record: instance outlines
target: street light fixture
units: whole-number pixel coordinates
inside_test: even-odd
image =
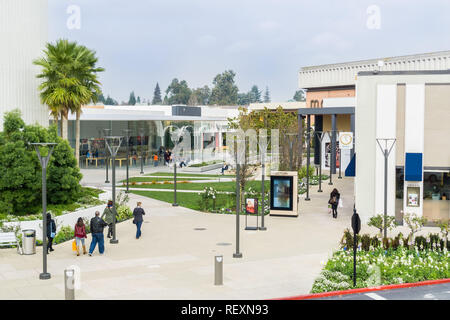
[[[319,185],[318,192],[323,192],[322,187],[321,189],[322,179],[322,142],[325,135],[329,135],[328,131],[323,132],[321,131],[316,131],[315,133],[319,141],[319,148],[320,152],[319,153],[319,168],[318,166],[319,172],[318,174],[319,178]]]
[[[110,243],[115,244],[119,242],[117,238],[116,237],[116,218],[117,214],[116,207],[116,199],[115,192],[116,188],[115,175],[115,159],[123,138],[122,136],[106,136],[105,139],[106,140],[106,144],[110,152],[112,159],[112,188],[113,210],[114,215],[113,224],[113,237],[110,241]],[[111,142],[108,141],[110,140]]]
[[[268,229],[264,226],[265,204],[265,155],[267,151],[268,146],[267,139],[267,129],[262,129],[264,130],[260,130],[260,136],[259,134],[260,142],[259,144],[261,155],[262,174],[261,185],[261,227],[258,229],[264,231]]]
[[[106,176],[105,183],[110,183],[108,176],[108,163],[109,161],[107,149],[106,136],[109,136],[111,129],[103,129],[103,133],[105,141],[105,154],[106,172]]]
[[[241,159],[237,154],[243,151],[242,157],[243,155],[245,158],[245,136],[242,140],[238,138],[236,140],[236,144],[237,148],[235,148],[236,156],[236,251],[233,255],[234,258],[242,258],[243,256],[239,249],[239,236],[240,230],[239,226],[240,222],[240,211],[241,207],[240,196],[240,163],[239,163]],[[240,147],[241,143],[244,143],[244,150],[241,150]]]
[[[144,174],[143,167],[143,153],[144,137],[144,128],[140,128],[139,131],[139,132],[141,139],[141,170],[140,174]]]
[[[388,158],[397,139],[393,138],[376,138],[377,143],[384,156],[384,165],[385,169],[384,176],[384,237],[386,240],[387,236],[387,198],[388,176]],[[388,144],[391,140],[392,141],[392,145],[388,149]],[[385,147],[383,148],[381,144],[381,140],[385,143]]]
[[[47,197],[46,178],[46,174],[49,161],[54,148],[58,143],[31,143],[35,148],[37,154],[42,168],[42,202],[43,224],[42,228],[43,232],[43,271],[39,277],[42,280],[46,280],[51,278],[51,274],[47,272],[47,209]],[[39,147],[47,147],[49,148],[47,156],[42,156],[40,152]]]
[[[129,135],[131,131],[131,129],[123,129],[124,134],[125,132],[126,142],[126,192],[128,195],[129,191],[129,140],[130,136]]]
[[[307,124],[306,136],[307,140],[306,142],[307,144],[307,161],[306,180],[306,196],[304,200],[306,201],[310,201],[309,194],[309,181],[310,155],[311,157],[310,151],[310,147],[311,133],[312,129],[310,126],[310,119],[308,115]]]

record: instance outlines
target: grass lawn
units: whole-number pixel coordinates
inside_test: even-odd
[[[214,188],[218,191],[234,192],[235,188],[236,182],[232,181],[227,181],[227,182],[193,183],[183,183],[177,184],[177,190],[195,190],[202,191],[206,187],[210,187]],[[151,184],[147,185],[140,185],[128,186],[131,188],[139,188],[162,189],[173,189],[173,184]],[[246,185],[246,190],[251,187],[253,189],[261,193],[261,181],[248,181]],[[270,181],[265,181],[265,191],[268,192],[270,187]]]
[[[207,177],[211,178],[226,177],[235,177],[234,175],[230,175],[224,174],[226,175],[216,174],[198,174],[194,172],[195,173],[177,173],[177,176],[186,177]],[[159,176],[163,177],[168,176],[173,178],[173,172],[155,172],[157,173],[146,174],[146,176]]]
[[[203,208],[201,208],[201,196],[195,193],[177,193],[177,203],[181,206],[195,210],[199,211],[203,211]],[[174,199],[174,195],[173,192],[147,191],[131,191],[132,193],[170,203],[173,203]],[[235,200],[234,196],[227,195],[223,194],[218,194],[216,200],[216,208],[219,209],[222,207],[231,208],[233,211],[235,207]],[[212,206],[212,202],[210,199],[210,206]]]
[[[160,182],[169,181],[173,181],[173,177],[168,176],[166,177],[135,177],[129,178],[129,182],[150,182],[155,181]],[[182,181],[201,180],[210,180],[214,178],[201,177],[195,178],[193,178],[179,177],[177,173],[177,181]],[[126,183],[126,179],[119,181],[125,183]]]

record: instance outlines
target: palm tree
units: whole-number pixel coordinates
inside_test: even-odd
[[[39,87],[41,100],[43,104],[47,104],[55,120],[58,120],[58,113],[61,117],[61,138],[67,139],[67,130],[68,116],[69,112],[76,113],[76,144],[75,151],[77,163],[79,159],[80,135],[80,121],[81,107],[91,101],[96,102],[101,92],[99,85],[101,85],[97,78],[97,73],[105,70],[104,69],[95,67],[98,60],[95,56],[95,52],[90,50],[84,46],[79,45],[75,42],[70,42],[67,40],[63,39],[58,41],[54,44],[48,43],[44,52],[45,56],[34,61],[34,64],[42,67],[42,73],[36,76],[44,80]]]

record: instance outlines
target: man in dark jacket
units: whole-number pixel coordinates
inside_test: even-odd
[[[98,242],[99,247],[99,251],[101,255],[104,253],[104,236],[103,231],[104,227],[108,226],[108,224],[101,218],[100,217],[100,213],[101,212],[97,211],[95,213],[95,217],[91,219],[90,224],[90,228],[92,236],[92,240],[90,246],[89,252],[89,256],[92,256],[93,251],[94,251],[97,244]]]
[[[144,209],[141,206],[141,202],[138,202],[137,205],[138,206],[134,209],[133,214],[134,218],[133,223],[135,223],[137,228],[136,237],[136,239],[139,239],[141,235],[141,228],[143,221],[143,215],[145,215]]]

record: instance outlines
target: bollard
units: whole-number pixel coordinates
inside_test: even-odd
[[[215,278],[214,285],[223,285],[223,257],[222,255],[220,256],[215,256]]]
[[[74,286],[75,282],[74,280],[75,270],[71,269],[65,269],[64,273],[65,287],[65,300],[75,300],[75,290]]]

